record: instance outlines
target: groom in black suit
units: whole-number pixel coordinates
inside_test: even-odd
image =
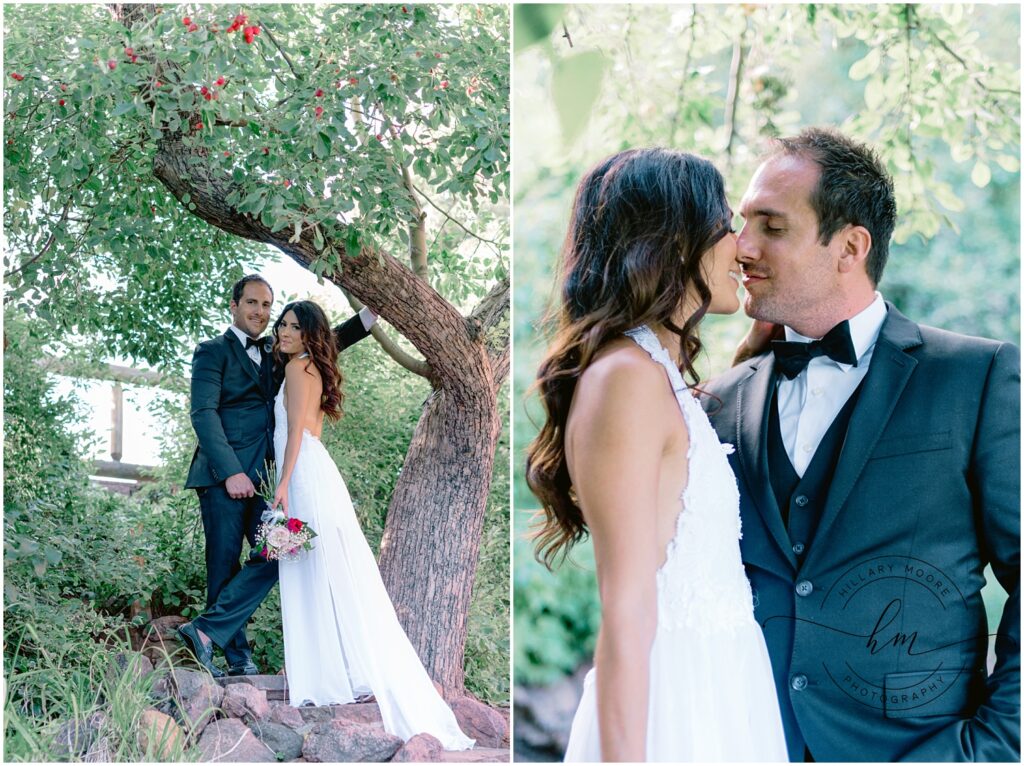
[[[1020,761],[1020,490],[1020,350],[1012,344],[954,334],[911,322],[877,294],[897,213],[891,179],[871,150],[831,130],[810,129],[782,141],[755,174],[739,209],[746,221],[737,244],[747,294],[745,308],[750,317],[785,327],[785,339],[706,386],[709,412],[721,440],[737,446],[731,458],[741,491],[742,554],[772,662],[791,761]],[[994,672],[987,673],[988,622],[981,594],[987,564],[1009,595],[997,630]]]
[[[256,488],[265,480],[265,461],[273,461],[274,399],[285,373],[271,358],[272,337],[261,338],[269,322],[274,294],[268,282],[258,274],[244,276],[233,287],[230,307],[233,323],[222,336],[200,343],[193,354],[191,381],[191,419],[198,441],[185,486],[198,491],[206,542],[207,608],[203,614],[179,629],[179,635],[200,661],[216,678],[225,674],[213,664],[213,643],[222,648],[232,676],[257,674],[244,628],[246,623],[278,579],[277,561],[267,561],[252,549],[244,567],[239,564],[244,536],[252,547],[265,505]],[[339,351],[367,336],[377,316],[366,309],[334,329]]]

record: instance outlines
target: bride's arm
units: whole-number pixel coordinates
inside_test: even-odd
[[[602,612],[602,620],[595,653],[598,711],[603,761],[645,761],[649,689],[649,659],[657,622],[656,572],[660,557],[657,543],[656,514],[661,460],[668,436],[664,373],[637,348],[635,353],[617,351],[594,363],[583,375],[577,387],[567,429],[567,440],[571,449],[574,486],[593,539]]]
[[[275,493],[274,506],[280,502],[286,516],[288,512],[287,501],[287,490],[297,459],[301,445],[305,420],[316,391],[320,387],[319,378],[306,369],[309,359],[295,359],[288,362],[285,370],[288,430],[285,453],[281,476]],[[310,362],[310,370],[316,369]]]

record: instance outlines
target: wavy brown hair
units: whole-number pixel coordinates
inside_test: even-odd
[[[577,382],[600,349],[629,329],[645,324],[663,326],[681,337],[682,360],[679,370],[697,385],[700,380],[693,363],[702,347],[696,329],[712,301],[701,257],[731,230],[731,213],[726,200],[722,176],[708,160],[680,152],[657,148],[627,150],[609,157],[588,172],[577,189],[561,260],[560,299],[549,321],[556,325],[553,340],[539,369],[536,385],[546,416],[542,429],[527,449],[526,480],[543,507],[534,535],[537,558],[549,568],[588,532],[573,490],[565,454],[565,425]],[[680,328],[673,319],[691,291],[701,302]]]
[[[320,408],[330,420],[337,421],[341,416],[344,397],[342,388],[343,376],[337,365],[338,350],[335,334],[322,308],[314,302],[306,300],[287,303],[273,327],[274,344],[273,349],[274,358],[283,365],[289,360],[280,350],[278,331],[284,320],[284,316],[291,310],[295,313],[300,328],[302,341],[309,355],[307,366],[311,363],[315,365],[320,374],[323,387]]]

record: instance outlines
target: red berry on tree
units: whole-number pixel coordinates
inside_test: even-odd
[[[291,184],[291,182],[289,179],[285,179],[283,183],[285,187],[286,188],[290,188]]]
[[[443,80],[445,81],[441,81],[440,85],[442,89],[447,89],[449,85],[448,80]]]
[[[216,87],[217,86],[223,86],[225,83],[225,78],[221,75],[215,82]]]
[[[317,118],[321,117],[324,111],[323,107],[317,106],[315,110],[315,114]]]
[[[156,82],[155,80],[154,86],[158,88],[162,87],[163,83],[161,81],[157,80]]]
[[[126,56],[131,57],[134,55],[134,51],[132,47],[124,47],[124,52]]]
[[[151,205],[150,207],[151,211],[151,213],[155,214],[156,212],[156,207]]]
[[[13,72],[9,74],[11,78],[17,81],[21,81],[24,80],[24,76],[20,74],[17,72]]]
[[[182,20],[183,25],[187,27],[191,25],[192,21],[189,17],[185,16]]]
[[[376,135],[376,140],[381,141],[382,141],[383,135],[379,133],[377,134]]]
[[[206,95],[208,93],[208,89],[205,85],[201,87],[200,91],[202,95]]]
[[[238,14],[234,19],[234,23],[240,27],[247,22],[247,15],[243,14]]]
[[[107,64],[108,68],[112,71],[116,69],[117,63],[114,59],[108,59]]]
[[[66,92],[67,90],[67,85],[62,83],[60,84],[60,88],[62,92]]]
[[[442,57],[441,53],[435,53],[434,55],[436,59],[440,59]]]
[[[319,98],[323,96],[323,92],[324,93],[322,89],[318,88],[315,92],[315,97]]]
[[[134,64],[137,60],[137,55],[132,55],[130,58],[130,62]]]
[[[204,96],[205,100],[209,101],[213,99],[213,94],[209,92],[208,92],[204,94]]]
[[[230,151],[226,150],[223,153],[225,157],[230,157]]]
[[[403,14],[407,14],[408,12],[408,11],[407,7],[403,5],[401,8],[401,10]]]
[[[196,130],[203,130],[204,126],[205,125],[201,122],[197,122],[194,126]]]
[[[265,155],[269,155],[270,149],[269,151],[269,147],[264,146],[262,149],[263,154]]]
[[[350,77],[348,80],[349,84],[354,85],[358,83],[358,79],[354,77]]]
[[[58,102],[58,105],[62,107],[65,106],[65,101],[64,99],[60,99]]]

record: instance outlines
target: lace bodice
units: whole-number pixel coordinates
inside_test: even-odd
[[[751,589],[742,564],[739,545],[741,534],[738,486],[727,457],[733,450],[732,445],[720,443],[710,421],[653,331],[644,325],[625,333],[665,369],[689,432],[688,465],[688,482],[683,492],[674,537],[668,546],[664,563],[657,573],[658,631],[682,628],[703,633],[729,629],[754,622]]]

